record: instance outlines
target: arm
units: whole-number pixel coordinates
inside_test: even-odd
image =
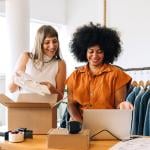
[[[58,95],[58,100],[61,100],[63,97],[65,85],[66,75],[66,65],[64,61],[62,59],[60,62],[59,60],[58,68],[58,72],[56,76],[56,88],[49,82],[42,82],[40,83],[46,85],[49,89],[51,93],[59,94]]]
[[[71,117],[71,120],[76,121],[78,121],[82,123],[82,117],[80,109],[79,111],[78,103],[74,101],[70,101],[69,99],[68,104],[68,111]]]
[[[58,73],[56,77],[56,88],[58,92],[58,100],[62,99],[64,94],[65,85],[66,75],[66,65],[64,61],[63,60],[59,62],[59,66]]]
[[[29,57],[28,52],[24,52],[19,58],[18,60],[15,68],[15,72],[19,73],[20,72],[25,72],[27,62],[28,62]],[[14,92],[18,90],[19,88],[19,86],[14,83],[14,76],[13,74],[10,84],[8,86],[9,91],[13,93]]]
[[[127,91],[127,86],[125,85],[123,86],[116,91],[115,96],[115,104],[116,108],[123,109],[133,109],[133,105],[130,103],[126,101],[125,102]]]

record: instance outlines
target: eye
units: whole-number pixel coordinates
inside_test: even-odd
[[[91,54],[94,52],[92,49],[88,49],[88,51],[87,52]]]
[[[92,52],[94,51],[89,51],[90,54],[94,53]]]
[[[98,50],[97,52],[98,54],[102,54],[104,52],[102,50]]]
[[[45,45],[49,44],[49,41],[46,41],[42,44],[47,44]]]
[[[58,42],[57,38],[56,40],[55,38],[53,41],[54,44],[57,44]]]

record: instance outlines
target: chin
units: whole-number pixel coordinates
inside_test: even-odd
[[[96,67],[102,64],[100,63],[94,63],[91,65]]]
[[[45,54],[49,57],[52,57],[56,54]]]

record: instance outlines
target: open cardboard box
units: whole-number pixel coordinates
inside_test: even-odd
[[[34,134],[47,134],[50,128],[56,128],[57,124],[57,113],[55,105],[57,101],[57,94],[53,94],[49,95],[48,94],[43,96],[38,94],[30,93],[19,94],[17,100],[14,101],[5,95],[1,93],[0,96],[0,103],[5,106],[6,106],[8,110],[7,113],[7,129],[9,130],[13,130],[17,128],[26,128],[33,131]]]
[[[89,148],[89,131],[88,129],[84,129],[82,130],[77,134],[69,134],[67,129],[63,128],[57,128],[53,129],[50,129],[48,133],[48,148],[56,149],[71,150],[88,150]]]

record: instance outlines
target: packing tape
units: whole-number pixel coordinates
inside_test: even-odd
[[[9,142],[14,142],[12,143],[19,142],[23,142],[24,140],[24,132],[18,131],[10,131],[9,134]]]

